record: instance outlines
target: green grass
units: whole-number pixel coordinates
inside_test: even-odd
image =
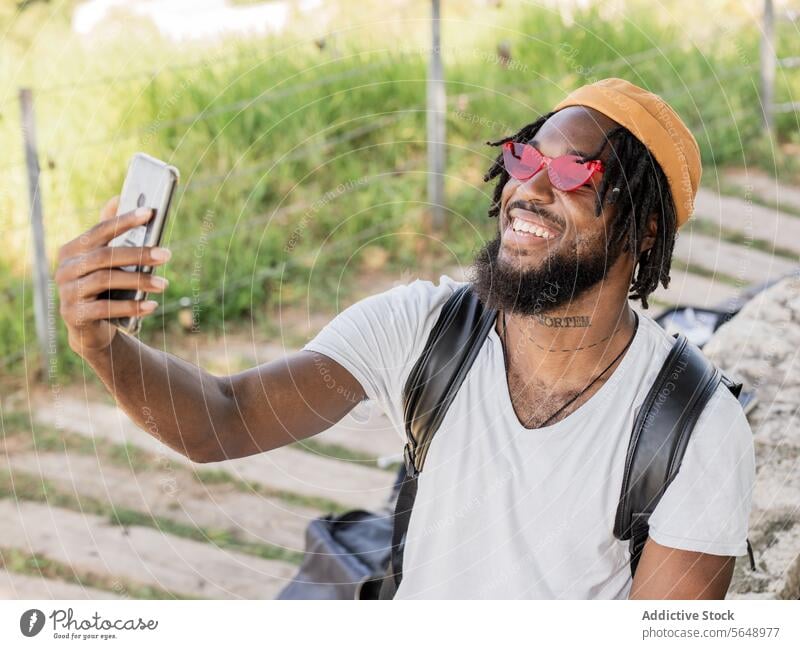
[[[779,203],[765,198],[754,191],[749,191],[736,182],[723,180],[719,185],[720,192],[728,195],[735,196],[744,200],[752,201],[754,204],[781,211],[783,213],[791,216],[800,217],[800,207],[791,204],[787,202]]]
[[[695,263],[687,262],[673,258],[671,265],[672,268],[710,279],[722,283],[734,286],[741,287],[742,282],[735,277],[716,270],[706,268]]]
[[[692,229],[701,234],[715,237],[728,242],[740,245],[745,245],[756,250],[797,262],[798,256],[796,252],[790,249],[781,247],[770,241],[750,237],[745,233],[718,226],[712,222],[698,219],[692,222]]]
[[[88,437],[65,430],[61,430],[54,426],[37,422],[32,427],[30,418],[27,413],[17,411],[3,415],[4,437],[25,435],[30,437],[30,447],[38,452],[68,451],[91,456],[100,456],[118,466],[129,467],[138,472],[150,470],[156,467],[163,470],[175,470],[179,466],[174,462],[143,450],[130,443],[118,444],[99,438]]]
[[[271,544],[247,541],[239,538],[231,530],[213,529],[181,523],[168,518],[113,505],[87,496],[79,496],[73,492],[64,491],[48,481],[24,472],[0,470],[0,498],[43,503],[50,507],[67,509],[82,513],[106,517],[111,524],[125,527],[130,526],[148,527],[179,537],[205,543],[267,559],[284,561],[299,565],[304,557],[301,552],[294,551]]]
[[[302,552],[295,551],[271,544],[248,541],[238,538],[235,533],[229,530],[208,528],[183,524],[167,518],[152,516],[148,513],[125,509],[114,509],[110,514],[111,521],[122,526],[135,526],[150,527],[175,536],[214,545],[220,548],[232,550],[266,559],[283,561],[298,565],[302,562],[304,556]]]
[[[90,438],[36,422],[34,434],[30,433],[30,418],[23,412],[15,411],[3,415],[4,437],[21,436],[30,436],[30,448],[40,452],[65,451],[92,456],[98,456],[109,462],[125,468],[131,468],[138,473],[150,471],[186,471],[199,483],[208,485],[221,484],[231,485],[241,493],[254,493],[278,499],[289,505],[309,508],[324,512],[342,513],[352,508],[341,503],[322,497],[309,496],[279,489],[271,489],[258,483],[242,480],[221,469],[187,468],[171,460],[149,453],[129,444],[123,445],[96,438]]]
[[[36,2],[13,23],[15,38],[2,45],[6,60],[25,60],[20,69],[0,66],[7,87],[62,85],[62,90],[36,91],[36,111],[42,169],[42,196],[51,266],[60,245],[84,231],[98,219],[98,206],[119,191],[130,154],[143,149],[180,167],[183,179],[163,242],[175,253],[164,271],[171,283],[158,313],[147,319],[142,336],[147,342],[162,328],[175,331],[179,298],[197,299],[200,328],[220,332],[224,322],[237,321],[264,338],[274,330],[279,305],[299,305],[332,312],[344,304],[355,280],[368,272],[368,245],[388,251],[387,269],[435,269],[470,262],[474,248],[492,234],[496,224],[485,217],[491,189],[480,180],[494,153],[483,142],[503,136],[551,108],[571,88],[604,76],[626,77],[663,95],[696,133],[705,165],[756,164],[778,176],[791,167],[761,136],[757,75],[759,29],[732,13],[718,11],[710,22],[707,9],[682,0],[667,10],[632,2],[623,21],[595,7],[575,10],[572,21],[548,9],[523,4],[496,9],[453,4],[446,6],[443,39],[448,97],[446,194],[449,211],[447,231],[431,236],[426,233],[425,114],[426,69],[425,34],[418,19],[428,17],[429,3],[413,0],[406,16],[387,19],[379,2],[342,3],[332,23],[342,30],[320,51],[300,20],[294,33],[210,49],[162,42],[145,23],[131,20],[125,45],[106,44],[98,50],[69,43],[66,17],[42,23],[43,14],[57,10]],[[0,362],[12,356],[2,371],[19,374],[38,363],[33,323],[27,229],[27,189],[21,168],[0,173],[0,227],[8,229],[0,276],[4,307],[0,315]],[[86,370],[69,348],[56,310],[59,350],[58,376],[74,378]],[[0,132],[5,142],[19,143],[18,113],[12,93],[0,109]],[[155,76],[135,77],[127,64],[132,44],[146,41],[137,71],[171,66]],[[779,75],[776,102],[800,93],[800,75]],[[790,114],[777,119],[778,138],[786,142],[797,136]],[[118,75],[118,83],[69,89],[69,82]],[[777,26],[778,47],[789,52],[793,36],[788,26]],[[505,41],[512,51],[512,66],[498,65],[495,51]],[[19,146],[11,143],[10,165],[20,161]],[[203,58],[215,61],[210,66],[179,66]],[[24,347],[26,359],[14,357]]]
[[[347,447],[336,444],[322,442],[312,439],[305,439],[292,444],[291,447],[300,450],[329,459],[351,462],[356,464],[373,468],[380,468],[392,472],[396,471],[396,466],[392,465],[388,467],[379,467],[377,460],[372,455],[354,450]]]
[[[36,576],[72,583],[87,588],[92,588],[111,592],[122,597],[133,599],[159,600],[176,599],[204,599],[175,593],[155,587],[141,584],[119,577],[99,575],[95,573],[78,570],[64,563],[50,559],[39,554],[27,552],[14,548],[0,546],[0,566],[9,572],[23,575]]]
[[[242,493],[253,494],[258,494],[268,497],[275,497],[290,505],[309,508],[328,513],[343,513],[353,508],[326,498],[312,496],[276,489],[271,489],[257,483],[240,479],[223,470],[215,469],[198,469],[193,474],[196,480],[203,484],[212,485],[224,484],[232,486]]]

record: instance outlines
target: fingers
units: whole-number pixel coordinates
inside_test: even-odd
[[[65,287],[67,295],[74,299],[82,299],[95,296],[107,290],[116,289],[142,290],[149,293],[153,292],[162,293],[168,286],[168,279],[147,273],[108,269],[101,269],[76,279]]]
[[[113,218],[116,214],[118,208],[119,202],[119,197],[118,195],[111,198],[105,205],[101,210],[100,217],[101,221],[107,220]]]
[[[84,235],[85,239],[84,244],[89,249],[108,244],[111,240],[135,227],[145,224],[153,217],[153,208],[141,207],[133,211],[118,216],[114,216],[101,221],[92,228]]]
[[[78,255],[61,264],[55,274],[55,281],[60,284],[72,281],[98,270],[124,266],[156,266],[166,263],[172,254],[167,248],[153,247],[115,247],[103,246]]]
[[[158,305],[154,300],[143,301],[129,300],[94,300],[89,302],[80,302],[66,307],[62,306],[61,315],[69,327],[80,328],[93,321],[130,316],[143,317],[153,312]]]
[[[151,208],[137,208],[137,210],[119,216],[115,216],[102,220],[83,234],[64,245],[59,251],[58,260],[60,264],[86,251],[106,245],[115,237],[133,228],[144,224],[152,218],[153,212]]]

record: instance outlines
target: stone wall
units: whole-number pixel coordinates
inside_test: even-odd
[[[800,275],[796,274],[780,281],[748,302],[736,317],[721,327],[703,349],[706,355],[722,369],[744,383],[745,389],[755,389],[759,403],[748,416],[754,435],[757,474],[750,525],[750,539],[754,548],[757,572],[751,571],[746,557],[739,558],[729,594],[729,598],[800,599],[800,422],[798,410],[800,406]]]

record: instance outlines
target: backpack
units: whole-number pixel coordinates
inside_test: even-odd
[[[694,426],[704,407],[722,381],[739,400],[742,384],[733,381],[716,367],[682,333],[674,333],[675,342],[645,399],[635,421],[627,452],[621,491],[615,518],[614,537],[629,541],[632,577],[635,573],[649,530],[649,518],[667,487],[676,476]],[[374,597],[376,591],[380,599],[392,599],[402,579],[402,566],[406,535],[417,490],[417,478],[422,469],[432,440],[495,321],[496,310],[485,308],[466,283],[457,289],[445,304],[404,387],[404,414],[406,438],[398,492],[393,514],[390,553],[385,574],[365,580],[368,586],[360,589],[360,598]],[[751,569],[756,570],[751,543],[747,538],[747,550]]]

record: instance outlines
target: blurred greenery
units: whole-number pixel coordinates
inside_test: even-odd
[[[159,314],[146,320],[144,339],[158,329],[175,327],[179,297],[188,298],[202,327],[217,330],[227,321],[251,321],[255,331],[267,332],[278,307],[306,302],[315,309],[335,309],[353,282],[383,270],[445,268],[470,262],[475,247],[492,235],[496,224],[485,217],[490,189],[481,179],[495,152],[483,143],[510,133],[548,109],[574,87],[607,76],[623,77],[662,95],[690,125],[700,145],[709,183],[718,165],[759,166],[777,176],[798,171],[789,158],[762,135],[758,87],[759,27],[742,3],[631,2],[621,17],[604,3],[568,9],[513,3],[444,3],[443,50],[448,98],[446,191],[449,210],[447,231],[432,234],[426,220],[425,107],[429,2],[416,0],[405,2],[336,3],[328,12],[325,33],[316,33],[306,17],[294,15],[281,35],[217,43],[176,44],[161,38],[148,21],[134,20],[121,29],[111,23],[89,39],[70,32],[71,2],[0,2],[0,24],[10,36],[2,43],[0,131],[7,145],[0,182],[0,225],[11,253],[0,264],[0,359],[12,358],[5,371],[23,371],[17,358],[24,349],[29,363],[36,363],[27,198],[16,95],[18,86],[34,86],[48,252],[53,265],[59,247],[97,221],[100,206],[120,189],[129,157],[140,149],[177,165],[183,177],[163,243],[175,253],[164,272],[171,282]],[[800,72],[777,75],[776,102],[789,101],[800,91]],[[777,140],[799,144],[796,113],[777,116]],[[782,56],[797,55],[794,26],[780,23],[776,32]],[[60,324],[59,372],[68,375],[79,370]]]

